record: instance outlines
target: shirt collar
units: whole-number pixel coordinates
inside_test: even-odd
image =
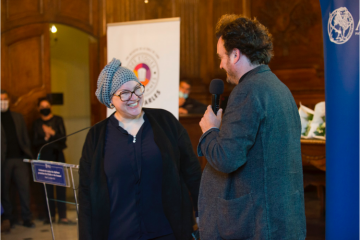
[[[128,134],[128,132],[119,125],[119,122],[115,116],[115,111],[109,118],[110,124],[114,127],[118,129],[122,132]],[[148,122],[148,119],[145,113],[144,114],[143,116],[144,120],[144,124]]]
[[[246,78],[265,71],[270,71],[270,69],[268,65],[261,65],[247,72],[240,78],[239,83],[239,84]]]

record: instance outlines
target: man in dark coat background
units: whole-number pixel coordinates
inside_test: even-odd
[[[223,117],[221,108],[216,116],[209,105],[200,123],[203,134],[199,141],[198,150],[199,156],[205,156],[208,162],[203,172],[200,188],[199,199],[199,226],[201,239],[283,239],[296,240],[305,239],[306,231],[300,137],[301,127],[297,107],[290,91],[271,71],[267,65],[272,57],[272,47],[271,36],[267,29],[257,21],[235,15],[224,15],[219,21],[216,28],[216,35],[218,39],[217,52],[221,62],[219,66],[227,72],[227,81],[236,85],[229,97],[227,107]]]
[[[23,116],[19,113],[13,112],[9,110],[9,97],[7,92],[1,89],[1,174],[2,192],[1,201],[4,209],[4,213],[2,217],[2,221],[10,221],[12,226],[16,220],[12,215],[13,204],[10,199],[10,190],[11,180],[14,180],[16,186],[19,193],[21,206],[21,213],[23,221],[23,225],[30,228],[35,227],[35,225],[32,220],[32,214],[30,210],[30,165],[23,162],[23,158],[32,158],[31,146],[27,130]]]

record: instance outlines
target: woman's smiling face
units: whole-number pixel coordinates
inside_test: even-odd
[[[134,91],[136,87],[139,87],[139,83],[135,81],[129,81],[125,83],[116,91],[111,100],[112,104],[115,106],[116,110],[123,118],[132,119],[137,117],[142,113],[143,97],[145,95],[138,96],[133,93],[128,101],[123,101],[119,98],[120,93],[127,91],[132,92]]]

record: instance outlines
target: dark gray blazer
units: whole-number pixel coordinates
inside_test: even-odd
[[[154,133],[154,140],[160,150],[163,163],[162,188],[162,201],[165,215],[169,222],[177,240],[191,240],[192,224],[193,207],[197,211],[198,194],[201,176],[201,170],[199,162],[194,152],[187,132],[174,116],[170,113],[164,110],[158,109],[150,109],[142,108],[148,118]],[[107,240],[110,220],[110,202],[106,176],[104,169],[104,148],[106,128],[108,119],[98,123],[90,129],[85,142],[80,162],[79,207],[79,240]],[[190,200],[189,191],[192,195]]]
[[[200,189],[199,198],[200,237],[205,240],[210,239],[253,239],[294,240],[305,239],[306,233],[300,136],[301,132],[300,120],[297,107],[290,91],[271,71],[267,65],[261,65],[242,77],[239,83],[233,90],[229,98],[227,107],[223,117],[221,129],[211,129],[202,136],[198,148],[198,155],[205,155],[208,162],[203,172]]]
[[[17,136],[19,143],[20,146],[22,150],[27,156],[27,157],[32,158],[31,144],[30,141],[28,133],[23,116],[19,113],[11,111],[11,115],[13,119],[15,126]],[[7,140],[3,125],[1,125],[1,165],[5,162],[7,146]]]

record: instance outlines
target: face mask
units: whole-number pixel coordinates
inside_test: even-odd
[[[1,112],[6,112],[8,110],[9,106],[9,100],[1,100]]]
[[[184,99],[188,98],[188,94],[184,94],[183,92],[179,91],[179,97],[182,98],[186,98]]]
[[[41,109],[40,112],[42,115],[47,116],[51,113],[51,109],[49,108],[43,108],[45,109]]]

